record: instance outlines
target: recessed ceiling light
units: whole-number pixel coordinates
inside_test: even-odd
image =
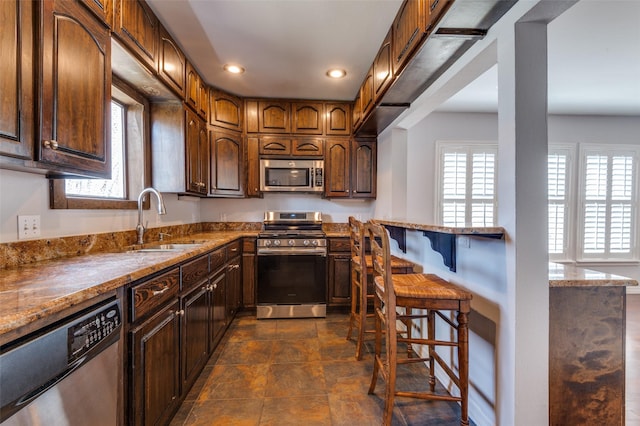
[[[342,78],[346,76],[346,71],[342,69],[331,69],[327,71],[326,75],[331,78],[337,79]]]
[[[229,64],[225,64],[223,68],[224,68],[225,71],[235,74],[241,74],[245,72],[245,69],[242,67],[237,65]]]

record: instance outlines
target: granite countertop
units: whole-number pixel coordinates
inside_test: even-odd
[[[599,286],[638,286],[637,280],[631,278],[607,273],[565,264],[549,262],[549,283],[550,287],[576,287]]]
[[[385,225],[408,229],[422,231],[430,231],[458,235],[503,235],[505,232],[504,228],[500,227],[451,227],[439,225],[414,223],[410,222],[380,219],[375,219],[375,222]]]
[[[207,252],[244,236],[256,236],[257,231],[220,231],[197,233],[164,243],[184,243],[197,242],[203,244],[198,247],[175,251],[154,251],[150,252],[122,250],[117,252],[106,252],[42,261],[0,270],[0,343],[6,343],[4,335],[46,317],[60,312],[93,298],[115,290],[127,284],[198,255]]]

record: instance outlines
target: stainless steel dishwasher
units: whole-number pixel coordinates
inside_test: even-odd
[[[121,330],[121,312],[119,300],[111,299],[77,313],[58,322],[22,341],[0,348],[0,419],[2,426],[27,425],[116,425],[118,417],[119,350]]]

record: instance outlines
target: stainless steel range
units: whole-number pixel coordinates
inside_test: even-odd
[[[264,218],[263,231],[258,235],[257,244],[258,267],[257,302],[257,318],[289,318],[326,317],[327,283],[327,256],[326,237],[322,229],[322,218],[320,212],[301,212],[267,211]]]

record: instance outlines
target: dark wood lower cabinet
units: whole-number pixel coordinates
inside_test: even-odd
[[[226,292],[227,319],[227,323],[230,324],[241,306],[242,285],[241,256],[237,256],[229,260],[227,267]]]
[[[133,400],[132,418],[130,422],[136,425],[158,425],[168,423],[177,408],[180,398],[179,362],[180,358],[180,323],[179,302],[176,300],[136,327],[130,330],[129,337],[132,354],[132,360],[130,368],[132,378],[130,400]]]
[[[226,321],[226,299],[225,294],[226,274],[224,266],[223,268],[210,278],[210,303],[209,307],[210,311],[209,344],[209,352],[212,353],[223,334],[227,324]]]
[[[351,301],[350,272],[350,263],[351,259],[349,238],[329,238],[328,268],[328,278],[329,304],[334,305],[349,305]]]
[[[181,346],[182,364],[182,377],[183,389],[188,389],[197,378],[201,370],[207,362],[209,354],[208,340],[209,312],[209,292],[208,281],[206,278],[201,284],[196,287],[189,293],[181,298],[182,326]]]

